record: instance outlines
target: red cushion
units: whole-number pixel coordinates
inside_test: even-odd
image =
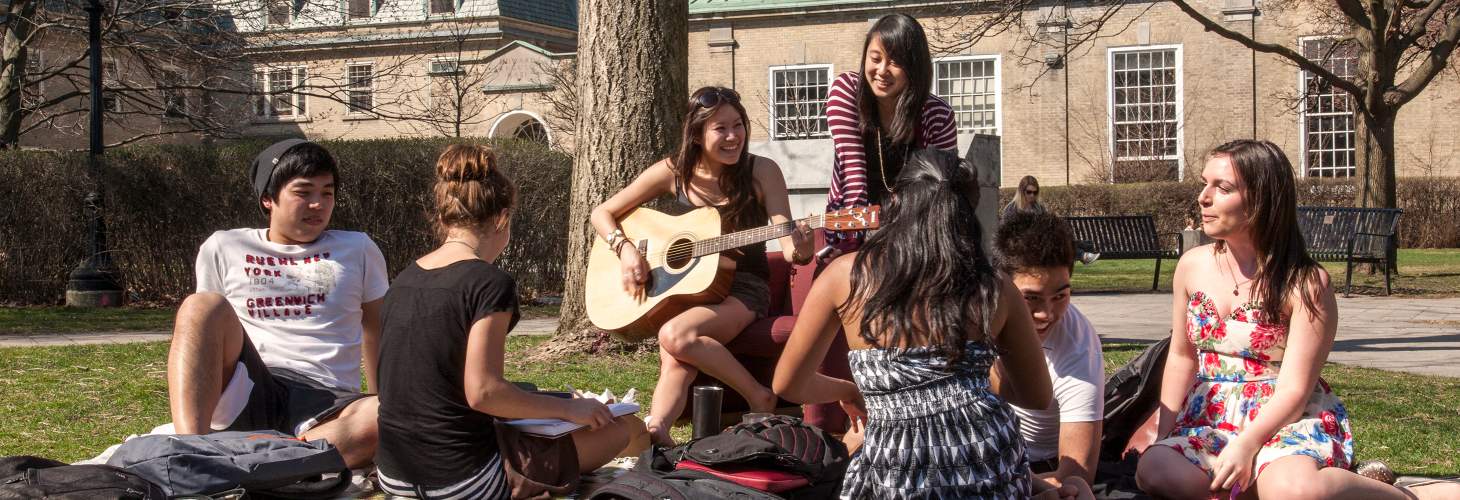
[[[807,486],[811,483],[807,477],[790,472],[730,464],[719,465],[714,468],[686,459],[678,462],[675,468],[679,470],[693,470],[707,473],[717,477],[743,486],[773,493],[777,493]]]

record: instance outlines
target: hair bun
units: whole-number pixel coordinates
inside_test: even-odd
[[[478,146],[455,144],[448,147],[442,154],[437,163],[436,173],[438,180],[452,182],[482,181],[487,179],[494,169],[496,161],[494,153],[489,146],[482,145]]]

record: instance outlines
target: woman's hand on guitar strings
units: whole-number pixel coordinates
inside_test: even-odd
[[[814,245],[814,234],[808,223],[804,220],[795,223],[795,228],[791,234],[794,245],[792,261],[795,265],[803,265],[809,262],[814,256],[812,249]]]

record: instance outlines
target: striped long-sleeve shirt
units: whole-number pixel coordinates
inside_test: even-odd
[[[861,74],[847,71],[836,78],[830,87],[825,112],[834,147],[835,161],[827,204],[827,212],[850,207],[867,205],[867,178],[864,139],[859,129],[860,115],[857,103]],[[923,108],[916,142],[916,148],[935,148],[957,152],[957,137],[952,108],[940,97],[930,94]],[[853,251],[861,245],[864,231],[841,232],[827,231],[826,244],[839,250],[832,255]]]

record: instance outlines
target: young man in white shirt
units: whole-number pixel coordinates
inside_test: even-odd
[[[270,223],[267,228],[217,231],[202,244],[196,262],[197,292],[184,300],[177,313],[167,370],[170,411],[178,434],[196,434],[222,430],[276,430],[311,440],[323,438],[338,448],[351,468],[371,463],[376,447],[378,403],[372,395],[361,393],[361,375],[374,393],[380,331],[380,308],[389,282],[384,257],[374,242],[363,233],[328,229],[339,180],[335,159],[318,144],[292,138],[270,146],[255,159],[250,172],[255,198]]]
[[[1070,303],[1071,277],[1076,256],[1071,229],[1063,219],[1048,213],[1020,212],[1002,221],[994,239],[996,262],[1011,278],[1024,297],[1043,347],[1055,396],[1049,408],[1015,408],[1031,468],[1035,474],[1058,484],[1073,475],[1089,483],[1094,481],[1102,432],[1104,379],[1102,351],[1099,338],[1089,321]]]

